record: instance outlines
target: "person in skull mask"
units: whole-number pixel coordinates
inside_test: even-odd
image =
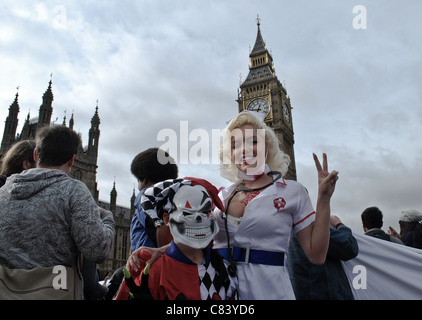
[[[162,223],[168,225],[173,238],[169,248],[162,256],[151,265],[147,264],[142,274],[133,280],[126,271],[126,282],[134,298],[162,300],[220,300],[235,299],[237,295],[235,280],[228,273],[221,256],[211,249],[210,243],[218,231],[218,226],[212,213],[213,205],[222,208],[222,204],[217,195],[218,191],[215,187],[205,180],[193,178],[167,180],[156,184],[145,191],[141,204],[144,210],[154,217],[158,226]]]

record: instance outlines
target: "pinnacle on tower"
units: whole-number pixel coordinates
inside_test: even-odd
[[[18,85],[14,101],[9,108],[9,114],[7,118],[6,118],[3,137],[0,149],[0,156],[4,154],[10,147],[15,141],[16,133],[18,122],[18,114],[20,109],[18,101],[18,93],[19,87]]]
[[[38,127],[47,126],[51,125],[50,124],[53,109],[52,107],[52,103],[54,99],[54,97],[52,91],[52,74],[49,76],[51,77],[49,83],[48,87],[45,92],[42,99],[43,101],[41,106],[40,107],[39,112]]]

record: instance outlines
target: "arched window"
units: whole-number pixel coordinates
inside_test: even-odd
[[[81,181],[82,179],[82,172],[79,170],[75,170],[72,174],[72,178],[76,179]]]

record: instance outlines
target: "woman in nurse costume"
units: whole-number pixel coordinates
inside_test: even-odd
[[[315,153],[313,156],[318,174],[318,197],[315,211],[304,186],[296,181],[284,180],[283,176],[287,171],[290,159],[279,147],[279,142],[272,129],[265,124],[258,113],[243,111],[230,121],[223,133],[223,142],[220,149],[221,175],[234,183],[222,190],[219,195],[225,207],[225,213],[217,208],[214,212],[219,225],[219,231],[214,240],[214,247],[227,261],[231,275],[237,277],[239,298],[252,300],[263,299],[295,299],[286,264],[288,248],[291,232],[296,232],[299,241],[309,260],[315,264],[324,264],[328,248],[329,234],[330,199],[334,191],[338,175],[337,171],[328,172],[327,158],[324,153],[322,167]]]

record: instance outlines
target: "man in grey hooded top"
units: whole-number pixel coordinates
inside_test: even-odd
[[[37,163],[37,168],[26,170],[19,174],[12,175],[0,190],[0,264],[10,268],[31,269],[40,266],[49,267],[57,265],[74,266],[79,254],[83,254],[84,258],[96,263],[102,263],[108,256],[115,234],[115,226],[112,213],[98,207],[89,190],[83,182],[70,178],[69,174],[81,141],[79,135],[74,131],[64,126],[53,126],[37,130],[36,145],[34,153],[34,158]]]

